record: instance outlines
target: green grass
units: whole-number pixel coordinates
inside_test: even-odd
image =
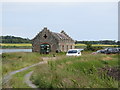
[[[35,63],[37,63],[41,61],[42,61],[41,57],[39,53],[33,53],[21,52],[18,52],[14,53],[3,53],[2,56],[2,74],[4,75],[8,73],[9,72],[23,68],[27,66],[29,66]]]
[[[24,80],[25,75],[29,73],[29,72],[33,70],[33,67],[29,69],[22,72],[20,72],[12,76],[12,80],[11,78],[10,80],[7,84],[3,85],[3,88],[32,88],[28,86],[27,86]],[[17,83],[16,84],[16,82],[17,82]]]
[[[118,55],[106,55],[102,54],[94,55],[89,54],[92,52],[83,52],[83,55],[80,57],[65,57],[65,56],[60,59],[56,61],[49,61],[48,64],[44,65],[37,66],[35,70],[35,72],[32,76],[31,79],[35,85],[36,84],[39,88],[117,88],[118,86],[118,81],[113,78],[110,77],[104,74],[101,76],[98,69],[105,66],[109,66],[111,67],[118,66]]]
[[[18,74],[13,75],[12,79],[4,86],[2,87],[13,88],[29,88],[24,82],[24,76],[31,71],[34,71],[33,76],[32,74],[31,80],[36,84],[38,88],[117,88],[118,86],[118,81],[112,78],[107,76],[104,74],[101,76],[99,73],[98,69],[105,66],[109,66],[111,67],[118,66],[118,55],[109,55],[101,54],[93,55],[92,56],[91,51],[83,51],[81,57],[66,57],[65,53],[60,53],[56,54],[54,53],[46,55],[41,55],[38,53],[20,53],[22,52],[14,53],[4,53],[2,56],[2,64],[3,62],[2,69],[3,75],[7,74],[9,72],[20,69],[27,66],[31,65],[38,62],[42,61],[41,57],[52,57],[53,55],[54,54],[59,57],[58,60],[54,61],[48,61],[48,64],[40,65],[29,69],[22,72],[16,73]]]
[[[53,57],[54,54],[55,56],[56,57],[64,57],[66,54],[66,52],[60,52],[58,53],[52,52],[49,54],[41,54],[41,57]]]

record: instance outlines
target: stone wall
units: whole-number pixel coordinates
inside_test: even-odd
[[[70,49],[74,49],[74,42],[72,43],[59,43],[60,50],[63,52],[66,52]]]
[[[51,52],[56,52],[56,50],[64,52],[66,52],[70,49],[73,49],[74,47],[74,41],[70,40],[60,40],[56,39],[50,31],[46,28],[44,28],[41,32],[36,35],[36,36],[32,41],[32,51],[35,52],[40,52],[40,45],[44,43],[45,43],[49,44],[51,48]]]
[[[35,52],[40,52],[40,45],[44,43],[48,43],[49,44],[51,48],[51,52],[55,52],[58,48],[59,50],[58,42],[52,35],[50,31],[46,29],[45,29],[37,35],[36,38],[33,39],[32,47],[33,45],[32,51]],[[46,34],[46,38],[44,37]]]

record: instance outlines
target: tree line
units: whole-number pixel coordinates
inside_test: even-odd
[[[28,38],[17,37],[13,36],[0,36],[0,43],[32,43],[32,40]],[[103,44],[116,45],[120,45],[120,41],[110,40],[102,40],[98,41],[75,41],[75,44]]]
[[[24,38],[12,36],[0,36],[0,43],[31,43],[31,40],[27,38]]]

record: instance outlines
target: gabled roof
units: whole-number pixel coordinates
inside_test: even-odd
[[[54,37],[59,40],[68,40],[75,41],[70,37],[63,31],[60,32],[62,33],[59,33],[51,32]]]
[[[51,35],[54,35],[57,39],[61,40],[62,39],[71,39],[65,35],[61,33],[50,32],[53,34]]]
[[[61,40],[67,40],[75,42],[74,41],[74,40],[66,34],[63,30],[59,33],[53,32],[49,30],[45,27],[41,32],[44,31],[48,30],[56,39],[60,41]],[[41,33],[39,32],[33,40]]]

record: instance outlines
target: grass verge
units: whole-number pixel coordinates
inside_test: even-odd
[[[30,87],[26,84],[24,80],[26,79],[24,78],[26,74],[33,70],[34,66],[33,68],[31,68],[22,72],[20,72],[12,76],[12,78],[7,84],[3,85],[3,88],[32,88]],[[16,82],[17,82],[17,83],[16,84]]]
[[[106,66],[113,67],[118,66],[118,55],[103,55],[105,54],[91,55],[90,53],[86,52],[85,51],[81,57],[60,57],[62,58],[56,61],[49,61],[48,64],[44,65],[37,66],[35,70],[35,72],[32,76],[31,79],[35,85],[36,84],[39,88],[118,88],[118,81],[113,78],[106,75],[106,73],[102,74],[103,75],[99,74],[99,68],[105,67]]]
[[[42,61],[41,57],[39,53],[32,53],[22,52],[18,52],[16,53],[3,53],[2,56],[2,74],[4,75],[12,71],[17,70],[23,68],[27,66],[30,66],[31,65],[39,62]]]

